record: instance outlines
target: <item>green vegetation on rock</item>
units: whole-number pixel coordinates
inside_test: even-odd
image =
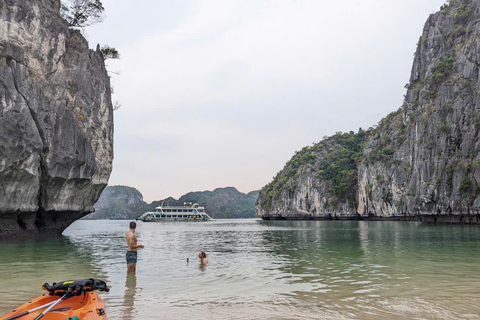
[[[338,200],[338,202],[347,202],[356,206],[357,204],[356,195],[358,182],[357,184],[357,163],[361,158],[363,151],[362,145],[367,137],[367,133],[361,129],[357,134],[351,133],[336,134],[329,139],[333,145],[320,161],[319,166],[319,175],[324,179],[329,182],[327,188]]]
[[[447,55],[442,57],[441,57],[438,63],[435,67],[432,72],[432,76],[430,81],[431,85],[435,88],[437,87],[447,79],[451,74],[453,70],[455,59],[453,56]]]
[[[205,207],[207,213],[216,218],[253,218],[255,213],[254,209],[259,191],[253,191],[245,194],[232,187],[218,188],[213,191],[191,192],[184,195],[177,200],[171,197],[165,199],[165,205],[180,206],[190,202],[199,204]],[[145,212],[154,210],[158,206],[162,204],[163,200],[155,201],[149,204],[143,201],[143,196],[137,189],[126,186],[107,186],[103,192],[99,200],[95,205],[96,211],[83,219],[134,219]]]
[[[351,206],[356,206],[357,166],[357,162],[361,160],[362,150],[362,145],[368,135],[366,131],[360,129],[358,133],[351,132],[346,134],[340,132],[317,143],[312,146],[306,147],[296,153],[292,158],[284,167],[262,191],[267,195],[261,199],[260,205],[266,207],[271,206],[273,202],[280,202],[282,193],[286,193],[289,197],[293,197],[298,187],[296,182],[303,176],[307,176],[311,172],[316,172],[316,177],[326,182],[327,190],[332,195],[329,204],[335,207],[342,203],[347,203]]]

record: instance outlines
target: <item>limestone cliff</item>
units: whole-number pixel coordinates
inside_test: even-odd
[[[357,176],[348,196],[342,198],[328,192],[338,187],[343,182],[327,178],[335,173],[335,167],[329,166],[326,174],[316,163],[330,159],[333,164],[338,147],[320,148],[330,140],[320,142],[303,153],[313,151],[315,159],[311,164],[297,154],[290,162],[300,160],[296,174],[289,176],[291,165],[287,165],[272,182],[261,190],[256,209],[257,216],[265,218],[302,218],[328,218],[421,219],[431,222],[462,223],[480,223],[480,53],[480,0],[455,0],[428,18],[416,50],[411,76],[403,106],[380,121],[378,126],[367,131],[367,138],[362,142],[361,155],[355,158],[355,168]],[[326,203],[330,197],[336,204],[327,209]],[[353,201],[345,202],[346,198],[354,199],[358,206],[352,207]]]
[[[363,215],[384,216],[406,216],[419,215],[432,221],[478,223],[480,211],[480,80],[479,76],[480,56],[480,0],[465,1],[457,0],[443,7],[441,11],[429,17],[418,44],[404,104],[401,109],[383,120],[373,134],[364,151],[365,159],[359,168],[359,213]]]
[[[135,219],[144,213],[155,208],[147,203],[143,200],[143,195],[136,189],[132,187],[116,185],[118,186],[107,186],[103,191],[97,203],[94,206],[96,211],[81,219],[89,220],[106,219],[118,220],[121,219]]]
[[[294,156],[267,186],[261,190],[256,206],[256,215],[265,219],[358,219],[356,194],[357,186],[357,166],[356,159],[362,155],[362,145],[368,135],[362,129],[358,134],[352,133],[339,133],[312,146],[304,148],[298,152]]]
[[[113,149],[113,120],[110,83],[101,52],[90,50],[87,42],[78,30],[69,29],[66,22],[59,16],[60,0],[5,0],[0,2],[0,227],[0,236],[17,235],[59,234],[75,220],[92,211],[93,206],[107,182],[112,169]]]

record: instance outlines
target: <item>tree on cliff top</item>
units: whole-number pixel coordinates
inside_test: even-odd
[[[114,48],[107,45],[105,45],[100,49],[103,56],[104,60],[111,59],[120,59],[120,55],[118,51]]]
[[[82,28],[98,23],[102,22],[104,18],[104,8],[102,2],[99,0],[62,0],[61,12],[61,16],[69,23],[69,26]]]
[[[62,18],[65,19],[70,27],[77,27],[82,29],[91,25],[99,23],[103,21],[105,17],[104,13],[105,9],[102,4],[101,0],[61,0],[61,8],[60,13]],[[113,47],[105,45],[101,48],[97,44],[97,51],[100,51],[104,60],[111,59],[119,59],[121,54]],[[114,111],[119,109],[121,105],[116,101],[113,108]],[[110,88],[113,95],[113,87]]]

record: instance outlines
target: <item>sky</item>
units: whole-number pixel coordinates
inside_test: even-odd
[[[233,186],[242,192],[257,190],[269,183],[296,151],[338,131],[347,132],[369,127],[402,105],[405,85],[409,80],[415,48],[429,14],[437,12],[445,0],[346,0],[342,1],[298,0],[181,1],[153,0],[103,0],[107,19],[84,30],[92,49],[98,44],[116,47],[122,59],[106,61],[114,89],[113,99],[122,105],[114,114],[115,137],[113,171],[108,185],[125,185],[137,188],[148,202],[172,196],[177,198],[190,191],[212,190],[219,187]]]

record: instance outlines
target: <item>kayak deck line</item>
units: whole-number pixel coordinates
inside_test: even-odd
[[[42,320],[64,320],[68,318],[72,318],[77,317],[81,320],[107,320],[107,316],[105,310],[105,306],[102,298],[94,291],[85,292],[85,295],[74,296],[62,301],[55,305],[55,309],[51,310],[43,316]],[[4,320],[22,313],[39,307],[43,305],[47,307],[57,301],[59,297],[46,294],[44,294],[16,308],[2,317],[0,317],[0,320]],[[43,309],[39,309],[18,318],[19,320],[33,320],[42,313]]]

